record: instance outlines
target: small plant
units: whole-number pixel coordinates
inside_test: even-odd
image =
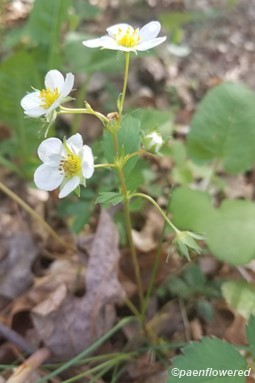
[[[144,296],[136,250],[133,242],[131,230],[132,228],[129,205],[134,198],[141,198],[145,199],[154,205],[162,215],[166,222],[174,231],[176,235],[176,242],[180,251],[184,256],[188,257],[188,249],[199,251],[199,247],[193,238],[201,239],[201,237],[187,231],[182,233],[170,220],[154,199],[149,195],[128,189],[127,182],[132,175],[132,168],[134,164],[134,159],[147,153],[157,154],[164,142],[160,134],[156,131],[146,134],[143,129],[137,121],[123,113],[126,93],[131,52],[143,51],[154,47],[164,42],[167,37],[158,37],[161,27],[159,22],[154,21],[147,24],[141,29],[135,29],[127,24],[117,24],[107,29],[108,35],[97,39],[83,41],[83,45],[90,48],[100,47],[106,49],[123,51],[125,56],[125,65],[123,89],[117,101],[117,111],[111,112],[106,116],[96,111],[85,101],[85,108],[68,108],[61,105],[67,101],[74,82],[74,76],[68,72],[65,81],[62,74],[56,70],[50,70],[45,77],[45,88],[28,94],[22,99],[21,104],[24,109],[25,114],[31,117],[38,117],[43,116],[48,124],[47,133],[51,124],[55,121],[57,115],[66,114],[89,114],[99,118],[104,128],[104,136],[102,145],[108,148],[107,158],[109,158],[109,163],[94,163],[92,151],[87,145],[83,145],[82,136],[77,133],[61,142],[58,138],[48,138],[41,143],[38,149],[38,155],[43,163],[36,171],[34,175],[34,180],[37,187],[43,190],[50,191],[60,187],[59,199],[65,197],[73,191],[80,196],[80,185],[86,186],[86,180],[92,177],[95,169],[107,168],[117,176],[119,181],[119,190],[114,192],[104,192],[99,195],[97,202],[110,204],[123,203],[126,228],[139,294],[141,312],[146,312]]]
[[[109,218],[104,218],[110,228],[110,232],[104,232],[104,220],[100,220],[97,236],[108,239],[107,259],[99,260],[104,269],[116,270],[119,252],[109,267],[109,258],[118,247],[119,235],[122,243],[128,242],[128,251],[133,267],[139,300],[138,305],[126,298],[117,276],[107,275],[119,294],[119,300],[124,302],[133,316],[122,319],[116,326],[101,332],[96,341],[88,341],[89,348],[79,346],[67,362],[38,381],[43,382],[77,363],[92,363],[88,370],[66,381],[71,383],[91,374],[95,379],[114,370],[112,382],[118,382],[118,367],[142,355],[151,348],[159,358],[167,360],[166,369],[169,369],[169,350],[176,347],[155,335],[146,321],[149,303],[155,283],[165,239],[167,235],[166,262],[177,251],[184,262],[194,260],[194,256],[208,251],[218,260],[234,266],[246,264],[255,258],[255,211],[254,202],[227,198],[224,194],[224,181],[218,173],[225,172],[228,176],[251,170],[255,162],[254,106],[255,94],[244,85],[228,82],[216,86],[205,95],[192,118],[190,131],[184,141],[171,136],[171,128],[164,129],[164,124],[169,118],[168,111],[145,109],[126,111],[126,97],[130,64],[133,53],[145,52],[165,42],[166,36],[160,37],[161,25],[158,21],[151,21],[140,29],[124,23],[110,26],[104,36],[90,40],[72,32],[80,18],[68,20],[69,1],[36,1],[27,29],[30,33],[31,55],[22,49],[6,60],[0,67],[0,78],[3,84],[0,94],[4,109],[3,122],[10,125],[15,133],[5,145],[0,145],[0,163],[25,178],[30,179],[32,173],[36,187],[45,191],[59,190],[58,197],[63,200],[58,209],[76,217],[76,231],[80,231],[94,210],[94,201],[102,206],[119,205],[118,219],[119,233]],[[254,345],[255,311],[254,286],[251,282],[235,281],[219,282],[205,277],[197,265],[189,262],[178,276],[172,275],[155,291],[160,301],[176,298],[182,303],[205,324],[211,321],[214,315],[214,300],[224,298],[228,305],[249,321],[246,333],[249,347],[234,346],[220,339],[206,337],[183,348],[183,354],[173,358],[169,382],[206,382],[210,380],[220,383],[234,379],[235,383],[242,383],[250,373],[250,359],[255,358]],[[152,205],[163,218],[164,225],[154,256],[151,274],[146,292],[142,283],[141,272],[133,235],[132,208],[141,213],[145,205],[137,204],[142,201]],[[114,107],[105,106],[107,113],[96,110],[86,100],[86,83],[76,91],[76,100],[72,96],[76,72],[89,74],[105,66],[113,71],[123,63],[115,58],[117,52],[124,60],[122,92],[118,95],[114,92]],[[143,346],[134,351],[117,353],[111,359],[111,355],[89,355],[124,326],[132,321],[137,322]],[[147,186],[156,177],[151,170],[147,171],[148,180],[143,177],[142,171],[148,157],[156,161],[170,155],[172,161],[168,184],[175,185],[164,205],[157,201],[162,195],[162,185]],[[103,129],[100,143],[88,147],[86,139],[77,130],[77,119],[82,115],[93,116],[100,121]],[[49,233],[75,253],[77,249],[65,241],[17,195],[0,182],[0,190],[7,194],[42,224]],[[178,44],[180,39],[180,25],[202,16],[189,14],[167,14],[161,16],[162,24],[175,32],[172,38]],[[75,115],[70,131],[58,134],[56,127],[62,115]],[[69,25],[69,33],[62,46],[57,49],[63,19]],[[55,68],[59,68],[65,61],[70,72],[65,75]],[[42,34],[39,19],[50,20]],[[86,6],[85,14],[98,12],[95,6]],[[17,106],[20,101],[25,117],[20,118]],[[34,152],[36,148],[41,164],[35,161]],[[31,93],[23,94],[31,83],[33,87]],[[215,204],[215,193],[224,197]],[[51,16],[52,3],[58,16]],[[73,6],[83,10],[83,1]],[[46,361],[50,355],[46,353],[42,359]],[[40,58],[47,57],[47,65]],[[73,193],[73,200],[67,198]],[[8,89],[16,93],[12,96]]]

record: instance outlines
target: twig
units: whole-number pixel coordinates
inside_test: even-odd
[[[182,299],[179,299],[179,305],[181,313],[181,315],[185,331],[185,334],[187,342],[189,342],[191,340],[191,336],[190,327],[187,315],[186,309],[184,303]]]
[[[7,326],[2,323],[0,323],[0,332],[1,336],[12,343],[19,348],[24,352],[28,354],[28,355],[32,354],[35,350],[35,348],[28,343],[23,337]]]
[[[26,383],[28,379],[32,372],[33,372],[45,361],[50,357],[51,353],[49,349],[45,347],[43,347],[34,352],[32,355],[19,366],[7,381],[6,383]]]

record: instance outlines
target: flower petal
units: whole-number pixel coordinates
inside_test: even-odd
[[[63,150],[63,145],[60,139],[52,137],[45,140],[39,145],[38,150],[38,155],[42,162],[44,162],[47,166],[52,167],[58,167],[61,159],[61,155]]]
[[[166,35],[165,37],[161,37],[148,41],[141,43],[136,46],[136,50],[139,51],[145,51],[154,47],[155,47],[160,44],[166,40]]]
[[[123,33],[128,29],[130,29],[131,34],[134,30],[134,28],[128,24],[124,23],[120,23],[112,26],[106,29],[109,36],[114,38],[116,33],[118,36],[121,30],[122,34]]]
[[[24,110],[24,113],[29,116],[32,117],[38,117],[44,114],[45,114],[46,110],[41,107],[40,106],[41,102],[42,102],[39,96],[40,93],[37,91],[33,92],[32,92],[23,97],[21,101],[21,105]]]
[[[104,36],[99,39],[100,41],[100,47],[105,48],[103,49],[119,50],[128,52],[130,51],[134,51],[136,50],[134,46],[134,48],[129,47],[125,47],[121,45],[118,44],[116,40],[109,36]]]
[[[73,177],[65,183],[59,194],[59,198],[63,198],[67,196],[69,194],[74,190],[75,190],[80,183],[80,178],[79,176],[75,176]]]
[[[78,133],[76,133],[76,134],[70,137],[66,142],[71,151],[75,153],[76,154],[78,154],[79,150],[81,149],[83,145],[83,141],[82,136]]]
[[[85,178],[90,179],[94,172],[94,159],[92,151],[90,147],[86,145],[84,145],[82,149],[82,173]]]
[[[57,89],[61,90],[63,88],[64,84],[64,78],[62,74],[62,73],[57,70],[51,70],[46,74],[45,79],[45,84],[46,88],[48,88],[52,91],[57,88]]]
[[[157,37],[160,31],[161,27],[160,23],[158,21],[154,21],[150,22],[140,29],[139,34],[141,38],[141,42],[145,42],[146,41],[151,40]]]
[[[48,165],[44,164],[43,164],[37,168],[34,175],[34,181],[36,185],[39,189],[47,191],[51,191],[59,187],[62,182],[64,178],[64,175],[59,172],[58,168],[49,167]]]
[[[101,42],[101,38],[95,38],[97,39],[92,39],[83,41],[82,44],[86,46],[86,47],[93,48],[101,47],[102,46]]]
[[[67,73],[63,87],[60,92],[61,93],[61,97],[65,97],[70,93],[73,88],[74,82],[74,75],[71,73]]]

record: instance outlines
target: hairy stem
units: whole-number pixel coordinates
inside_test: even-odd
[[[119,113],[121,118],[122,115],[124,104],[126,92],[127,86],[128,76],[129,68],[130,56],[130,52],[126,52],[125,55],[125,65],[124,80],[123,87],[120,104],[119,109]]]
[[[140,197],[145,199],[152,203],[157,209],[160,213],[164,219],[175,232],[178,233],[180,232],[176,227],[170,220],[165,213],[160,207],[155,200],[148,195],[143,193],[132,193],[131,198],[136,197]]]
[[[164,225],[162,230],[161,233],[159,241],[159,245],[157,249],[155,260],[153,266],[152,273],[150,278],[144,303],[142,312],[141,314],[142,318],[142,322],[144,322],[145,317],[146,313],[153,287],[157,274],[159,266],[161,253],[162,249],[162,245],[167,225],[167,221],[164,221]],[[169,197],[166,213],[167,215],[169,210],[170,204],[170,199]]]
[[[83,108],[68,108],[61,106],[60,107],[60,112],[59,110],[58,114],[87,114],[94,115],[104,124],[102,125],[106,125],[110,122],[109,121],[106,116],[105,116],[102,114],[91,109]]]
[[[141,308],[142,310],[144,298],[143,293],[142,283],[139,265],[135,247],[134,244],[132,234],[132,229],[130,213],[129,208],[129,197],[128,192],[126,186],[124,174],[122,168],[119,167],[117,170],[118,170],[118,174],[120,181],[122,191],[124,198],[123,205],[124,203],[124,216],[127,233],[129,243],[130,247],[130,251],[133,265],[135,274],[139,297],[140,301]]]

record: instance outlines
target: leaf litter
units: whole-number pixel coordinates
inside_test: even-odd
[[[118,279],[118,263],[120,255],[118,247],[118,232],[109,214],[103,209],[100,215],[98,226],[94,237],[86,270],[86,294],[82,297],[76,297],[68,291],[66,284],[61,283],[58,288],[43,301],[33,308],[31,314],[34,325],[40,337],[46,346],[50,349],[57,360],[65,360],[75,355],[86,348],[103,334],[109,330],[116,320],[116,314],[115,305],[122,302],[125,297],[125,293]]]

